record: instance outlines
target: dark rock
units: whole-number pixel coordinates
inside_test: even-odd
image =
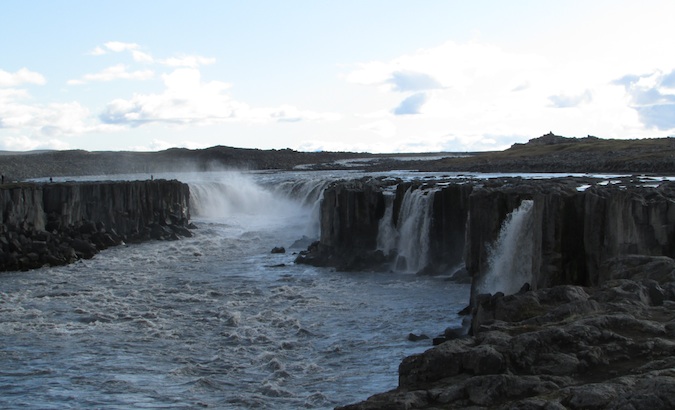
[[[85,259],[90,259],[96,254],[98,250],[95,245],[88,241],[82,239],[76,238],[71,243],[72,248],[73,248],[78,256]]]
[[[634,280],[647,279],[653,280],[659,283],[675,282],[675,260],[666,256],[636,255],[621,255],[614,258],[608,259],[601,268],[600,273],[600,283],[616,279],[630,279]]]
[[[315,242],[315,241],[308,237],[303,235],[303,237],[295,241],[290,247],[290,249],[307,249],[311,244]]]
[[[282,254],[286,252],[286,249],[283,247],[274,247],[271,251],[272,254]]]
[[[182,225],[176,224],[171,224],[173,225],[169,225],[169,228],[177,235],[184,237],[191,237],[193,236],[189,229]]]
[[[472,279],[465,267],[463,265],[463,267],[454,271],[451,275],[449,279],[450,280],[457,283],[467,284],[471,284]]]
[[[158,239],[177,239],[177,233],[188,237],[189,191],[188,186],[177,181],[131,181],[127,182],[98,182],[4,185],[0,187],[0,206],[3,210],[0,234],[0,246],[3,252],[0,262],[0,270],[32,269],[45,265],[60,265],[72,262],[79,258],[91,258],[100,250],[120,244],[126,239],[133,242],[148,239],[152,236]],[[164,225],[168,219],[171,225]]]
[[[287,265],[284,263],[278,263],[280,264],[270,265],[266,265],[266,267],[275,268],[284,267]]]
[[[515,295],[476,295],[475,302],[491,313],[492,319],[483,321],[472,337],[447,341],[423,353],[405,358],[399,368],[399,385],[397,389],[371,397],[367,401],[346,407],[352,409],[410,408],[422,409],[486,407],[504,409],[568,408],[573,409],[604,408],[671,409],[675,403],[675,312],[657,304],[649,296],[650,289],[657,289],[653,281],[629,281],[624,279],[606,282],[602,287],[586,289],[574,285],[535,290]],[[538,315],[517,313],[519,308],[535,303],[543,308]],[[627,297],[626,292],[632,292],[638,296]]]
[[[409,341],[413,341],[414,342],[422,340],[428,340],[429,338],[430,337],[424,334],[417,335],[413,333],[409,333],[408,338]]]

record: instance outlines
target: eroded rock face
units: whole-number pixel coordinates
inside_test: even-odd
[[[380,252],[376,251],[379,220],[384,216],[385,206],[382,186],[378,181],[366,179],[335,183],[325,189],[321,205],[320,218],[321,238],[319,242],[311,245],[307,251],[300,254],[295,262],[323,266],[332,266],[344,271],[357,270],[368,270],[385,262],[385,256]]]
[[[0,270],[24,270],[49,265],[53,266],[70,263],[80,258],[91,258],[100,250],[126,242],[133,242],[151,239],[176,239],[180,236],[189,236],[189,186],[177,181],[154,180],[149,181],[100,182],[45,184],[9,184],[0,187],[0,204],[3,210],[3,222],[0,231]]]
[[[466,181],[416,188],[432,190],[434,195],[430,239],[434,243],[432,265],[453,259],[454,246],[462,246],[466,269],[473,282],[471,337],[452,339],[422,354],[406,358],[399,367],[399,389],[373,397],[362,403],[343,407],[347,409],[518,408],[630,408],[669,409],[675,406],[675,320],[675,223],[675,183],[663,182],[656,188],[647,188],[627,177],[611,184],[596,184],[585,190],[577,190],[582,181],[573,178],[542,181],[528,181],[515,178],[473,182],[470,189],[457,187]],[[512,295],[500,293],[481,295],[477,285],[489,271],[490,259],[488,248],[494,244],[508,215],[521,206],[524,201],[532,201],[528,212],[528,260],[531,276],[522,291]],[[453,218],[465,220],[463,242],[447,222]],[[328,206],[322,212],[334,213],[356,208]],[[369,238],[376,237],[375,221],[367,219]],[[339,249],[340,238],[331,237],[331,245]],[[360,213],[365,218],[377,218],[379,213]],[[335,222],[350,219],[342,214]],[[340,249],[344,255],[350,252],[347,246]],[[396,200],[404,189],[398,186]],[[327,256],[332,248],[324,248]]]
[[[583,191],[576,189],[588,179],[566,178],[546,180],[526,180],[518,178],[498,178],[484,181],[471,180],[425,181],[406,182],[371,179],[337,182],[326,189],[321,207],[321,239],[315,248],[319,252],[298,261],[351,270],[370,270],[390,260],[388,255],[376,253],[380,222],[385,214],[384,189],[394,190],[392,223],[397,224],[403,199],[407,191],[414,189],[427,191],[430,199],[427,265],[421,270],[429,273],[446,272],[463,263],[474,284],[473,296],[480,292],[476,287],[490,268],[490,248],[496,241],[507,217],[525,201],[532,201],[528,263],[532,276],[529,281],[533,289],[569,284],[588,286],[599,284],[601,280],[601,269],[605,261],[620,255],[630,254],[675,257],[675,241],[670,240],[675,234],[675,183],[663,182],[656,188],[647,188],[627,177],[616,183],[601,185],[591,181],[595,185]],[[523,283],[514,284],[516,291]]]
[[[565,408],[569,409],[618,408],[671,409],[675,404],[675,294],[670,291],[675,283],[641,279],[639,275],[625,279],[609,280],[599,287],[560,286],[507,296],[502,294],[479,296],[474,310],[473,337],[449,341],[423,353],[404,359],[399,368],[399,387],[393,391],[373,396],[364,402],[347,406],[342,409],[421,409],[444,408]]]

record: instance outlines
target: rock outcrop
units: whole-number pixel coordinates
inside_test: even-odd
[[[378,237],[381,223],[385,217],[385,190],[392,191],[394,195],[390,217],[392,225],[396,227],[399,223],[402,204],[405,196],[416,190],[428,191],[432,198],[429,213],[426,217],[430,218],[428,232],[429,236],[428,265],[421,268],[427,273],[439,273],[463,263],[465,236],[465,227],[469,212],[469,197],[474,188],[472,184],[438,184],[432,181],[404,182],[400,180],[377,178],[367,178],[354,181],[340,181],[333,183],[324,190],[320,220],[321,236],[319,242],[310,247],[308,251],[301,253],[296,262],[324,266],[331,266],[341,270],[351,271],[366,270],[389,270],[397,254],[386,254],[378,249]]]
[[[26,270],[48,265],[64,265],[80,258],[90,258],[100,250],[126,242],[134,242],[152,239],[176,239],[180,236],[189,236],[189,186],[177,181],[154,180],[150,181],[103,182],[76,182],[48,184],[32,183],[8,184],[0,186],[0,205],[3,209],[0,236],[0,270]]]
[[[381,199],[383,190],[395,191],[391,220],[398,224],[404,196],[425,189],[431,197],[428,213],[428,265],[423,271],[442,271],[462,259],[472,279],[469,335],[454,335],[427,352],[404,359],[399,369],[399,388],[343,409],[532,408],[602,408],[667,409],[675,407],[675,269],[675,183],[664,181],[646,184],[634,176],[607,181],[573,178],[530,180],[515,178],[434,181],[337,183],[327,189],[322,209],[322,237],[302,259],[320,255],[314,262],[330,266],[360,269],[392,261],[363,256],[376,255],[381,218],[388,214]],[[522,241],[506,251],[506,259],[517,257],[516,267],[494,256],[500,252],[499,238],[510,229],[521,229],[521,234],[508,239]],[[510,286],[506,296],[498,287],[485,294],[483,286],[499,266],[500,273]],[[341,263],[358,255],[359,263],[352,265]]]
[[[364,270],[379,266],[385,262],[385,256],[376,250],[379,220],[384,216],[385,206],[381,181],[366,179],[349,181],[340,181],[332,184],[324,190],[320,211],[320,220],[321,238],[319,242],[311,245],[308,251],[301,253],[296,260],[297,263],[303,263],[318,266],[332,266],[342,270]]]
[[[321,237],[319,243],[299,257],[298,261],[348,270],[378,269],[392,257],[378,253],[378,238],[381,220],[385,215],[384,189],[395,192],[391,217],[394,224],[399,223],[402,199],[413,190],[426,190],[432,198],[429,212],[428,249],[423,249],[428,265],[422,270],[434,272],[444,271],[463,263],[474,283],[479,284],[490,269],[490,254],[508,216],[525,201],[532,201],[529,226],[530,232],[527,260],[531,274],[530,283],[533,289],[566,284],[587,286],[599,284],[600,268],[606,260],[620,255],[631,254],[675,257],[675,182],[660,182],[658,187],[646,187],[636,178],[617,178],[612,184],[590,179],[570,178],[531,180],[516,178],[498,178],[484,181],[474,180],[418,181],[410,182],[376,179],[336,182],[326,188],[321,208]],[[513,286],[518,290],[523,283],[518,283]]]
[[[616,271],[616,275],[630,279],[609,279],[597,287],[559,286],[507,296],[502,294],[478,296],[476,301],[473,320],[474,336],[449,341],[420,354],[405,358],[399,368],[399,387],[392,391],[376,395],[364,402],[343,407],[351,410],[384,409],[492,408],[497,409],[670,409],[675,407],[675,286],[672,278],[673,259],[629,256],[608,261],[609,265],[628,267]],[[667,282],[645,279],[633,269],[637,259],[653,264],[649,276],[666,278]]]

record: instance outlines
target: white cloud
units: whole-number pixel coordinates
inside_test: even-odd
[[[668,73],[664,73],[658,70],[652,73],[641,75],[629,75],[615,81],[615,84],[624,86],[626,93],[630,96],[631,106],[637,113],[640,119],[646,126],[666,131],[671,130],[675,130],[675,69]]]
[[[498,76],[505,72],[509,72],[516,77],[518,72],[525,73],[548,66],[547,60],[532,54],[508,53],[495,46],[478,43],[460,44],[450,41],[434,48],[422,49],[412,54],[404,55],[387,62],[371,62],[360,64],[357,69],[349,73],[345,78],[349,82],[365,85],[379,85],[388,90],[406,91],[406,87],[401,87],[401,79],[406,84],[411,82],[418,83],[423,80],[424,89],[446,87],[463,90],[471,86],[474,82]],[[512,86],[512,88],[522,84],[522,80]]]
[[[131,151],[140,151],[144,152],[153,151],[159,151],[166,150],[170,148],[204,149],[208,147],[208,144],[201,143],[192,141],[185,141],[177,143],[158,139],[154,139],[147,145],[137,145],[126,148]]]
[[[95,121],[88,109],[77,102],[54,103],[48,104],[31,104],[31,97],[25,90],[7,89],[0,89],[0,129],[3,133],[3,140],[11,141],[14,146],[44,146],[57,147],[60,138],[98,131],[104,132],[113,130],[118,128],[108,124],[101,124]],[[16,135],[17,133],[23,136],[19,139]]]
[[[493,45],[471,42],[463,44],[448,42],[438,47],[420,50],[386,61],[372,61],[361,64],[343,77],[347,82],[371,87],[372,92],[383,97],[378,101],[389,106],[373,106],[371,113],[360,113],[360,118],[375,117],[387,110],[394,119],[399,135],[407,135],[411,139],[434,139],[433,135],[491,135],[511,138],[515,135],[537,136],[552,130],[560,134],[574,136],[596,135],[611,138],[633,138],[648,136],[655,129],[666,131],[675,128],[675,74],[667,59],[661,62],[663,68],[655,74],[637,76],[622,83],[613,82],[628,72],[613,58],[605,58],[552,60],[553,53],[513,52]],[[640,104],[638,100],[650,100],[652,104]],[[488,140],[475,146],[489,146]]]
[[[119,53],[127,51],[131,53],[133,60],[140,63],[154,63],[154,58],[149,54],[140,50],[140,45],[133,43],[128,43],[116,41],[110,41],[101,46],[97,46],[87,54],[94,56],[98,56],[105,55],[111,52],[115,53]]]
[[[394,115],[411,115],[420,114],[423,105],[424,105],[428,98],[426,93],[420,92],[411,95],[404,99],[393,111]]]
[[[149,54],[138,50],[132,50],[131,53],[133,58],[136,62],[149,64],[154,62],[154,58]]]
[[[94,56],[98,56],[105,55],[107,52],[103,47],[97,46],[87,54]]]
[[[28,151],[41,149],[60,150],[70,149],[70,145],[61,140],[56,139],[42,140],[28,137],[24,135],[19,136],[8,136],[3,138],[0,142],[0,149],[10,151]]]
[[[591,91],[587,90],[584,93],[575,95],[563,94],[556,95],[548,97],[554,107],[561,108],[565,108],[576,107],[584,103],[590,102],[592,100],[592,96]]]
[[[119,52],[136,50],[140,48],[139,44],[133,43],[128,43],[116,41],[109,41],[104,44],[105,48],[113,52]]]
[[[254,108],[245,103],[232,99],[227,92],[231,85],[218,81],[203,82],[199,70],[192,68],[181,68],[162,76],[166,90],[160,94],[136,94],[130,99],[117,99],[110,102],[100,117],[104,123],[138,126],[150,123],[160,123],[178,125],[207,125],[225,122],[241,121],[246,122],[288,122],[333,120],[339,117],[335,114],[321,113],[299,109],[291,105],[284,105],[274,108]]]
[[[173,57],[162,60],[160,60],[160,63],[171,67],[181,67],[196,68],[203,65],[207,65],[215,63],[216,60],[214,58],[210,58],[199,56],[195,56],[186,55],[178,57]]]
[[[31,71],[26,68],[22,68],[17,71],[13,73],[5,71],[0,68],[0,87],[15,87],[24,84],[28,83],[33,84],[42,85],[46,83],[44,76],[39,73]]]
[[[151,70],[144,70],[128,71],[128,66],[121,64],[120,64],[107,68],[98,73],[90,74],[86,74],[80,79],[69,80],[67,83],[70,85],[78,85],[90,82],[107,82],[120,79],[131,80],[146,80],[154,77],[154,72]]]
[[[397,131],[396,126],[393,121],[385,119],[380,120],[364,124],[358,127],[359,130],[364,130],[369,131],[375,134],[380,137],[387,138],[389,139],[394,137]]]

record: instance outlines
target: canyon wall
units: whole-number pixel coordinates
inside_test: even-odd
[[[446,273],[463,263],[474,283],[474,294],[478,292],[476,285],[490,269],[490,254],[508,216],[526,200],[532,200],[529,243],[525,248],[515,247],[517,253],[528,249],[527,259],[532,276],[529,282],[533,289],[566,284],[589,286],[600,283],[603,264],[614,257],[629,254],[675,257],[675,183],[661,181],[657,187],[647,186],[628,177],[609,184],[596,180],[571,178],[532,180],[516,178],[500,178],[487,180],[403,181],[364,180],[334,183],[326,189],[321,209],[321,237],[319,243],[299,257],[297,261],[349,270],[378,270],[393,269],[393,259],[377,249],[380,220],[386,215],[383,190],[395,191],[391,217],[394,224],[400,224],[399,215],[404,196],[416,189],[427,190],[432,197],[429,212],[428,249],[422,249],[428,262],[423,272]],[[585,184],[590,185],[587,189],[578,189]]]
[[[177,181],[151,180],[144,181],[102,182],[32,183],[8,184],[0,186],[0,205],[2,209],[2,224],[0,228],[0,270],[24,270],[49,265],[62,265],[81,258],[89,258],[102,249],[126,242],[133,242],[151,239],[175,239],[179,236],[189,236],[189,186]]]
[[[507,178],[457,183],[474,186],[469,195],[452,197],[464,205],[444,205],[438,210],[440,196],[456,183],[430,188],[434,196],[432,218],[447,220],[454,212],[466,217],[465,240],[453,246],[463,246],[466,268],[472,277],[471,319],[466,332],[447,328],[434,347],[404,359],[399,367],[399,387],[338,409],[345,410],[466,408],[532,409],[537,408],[631,408],[672,409],[675,404],[675,378],[673,374],[675,344],[675,183],[664,181],[646,183],[629,176],[608,181],[569,178],[541,181]],[[493,285],[505,285],[505,281],[490,281],[486,292],[484,281],[499,274],[514,282],[506,295]],[[442,264],[442,253],[429,256],[430,264]],[[528,286],[522,287],[523,271],[529,273]],[[512,241],[511,246],[502,246],[505,239]],[[432,241],[439,234],[430,229]],[[441,248],[454,245],[447,241]]]

